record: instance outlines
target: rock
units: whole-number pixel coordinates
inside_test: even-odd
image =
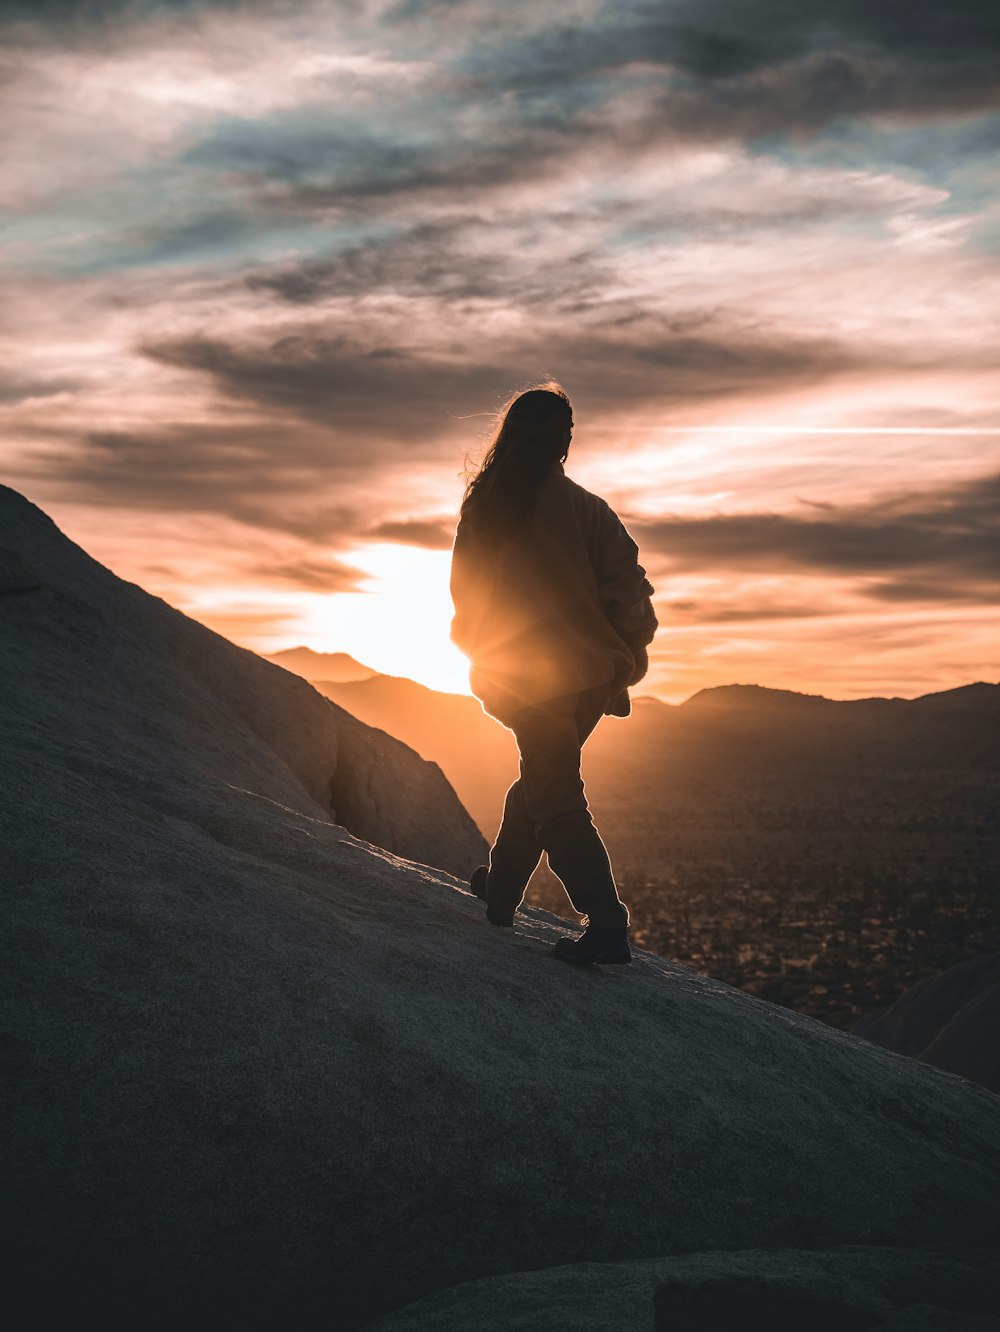
[[[1000,1090],[1000,952],[973,957],[909,988],[889,1007],[865,1018],[855,1029],[855,1033],[874,1043],[976,1081],[996,1093]]]
[[[26,741],[34,744],[43,714],[49,740],[81,753],[80,764],[98,780],[107,767],[103,749],[119,758],[127,753],[131,777],[140,787],[172,783],[171,763],[181,762],[217,784],[243,784],[315,816],[333,818],[351,832],[392,852],[466,876],[484,858],[486,844],[438,768],[383,732],[363,725],[299,678],[234,645],[135,586],[124,583],[68,541],[44,514],[10,489],[0,488],[0,530],[17,551],[0,562],[0,571],[30,567],[47,586],[43,595],[0,602],[0,662],[9,704],[17,710]]]
[[[493,930],[461,881],[359,839],[329,819],[329,786],[362,738],[301,681],[233,647],[89,561],[25,501],[2,492],[3,538],[37,568],[47,588],[0,609],[0,722],[4,738],[0,817],[5,903],[3,1048],[10,1099],[1,1142],[7,1303],[30,1307],[35,1326],[53,1328],[99,1319],[106,1328],[352,1329],[458,1283],[565,1265],[621,1263],[709,1251],[872,1246],[997,1245],[1000,1229],[1000,1116],[992,1093],[637,951],[631,968],[576,971],[549,956],[564,923],[533,910],[511,931]],[[370,818],[391,824],[393,799],[416,801],[402,756],[381,787],[372,787]],[[422,836],[441,836],[435,804],[428,794]],[[416,825],[393,825],[401,843]]]
[[[17,595],[41,590],[43,584],[36,574],[27,566],[19,553],[11,550],[0,549],[0,596]]]
[[[1000,1270],[995,1249],[906,1249],[858,1246],[826,1250],[758,1250],[689,1254],[629,1263],[575,1265],[515,1273],[453,1287],[399,1310],[371,1326],[368,1332],[547,1332],[554,1328],[572,1328],[574,1332],[646,1332],[655,1325],[656,1332],[861,1332],[865,1330],[912,1332],[986,1332],[997,1325],[991,1316],[1000,1305]]]

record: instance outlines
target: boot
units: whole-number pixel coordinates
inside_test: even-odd
[[[628,964],[631,960],[627,926],[597,926],[589,923],[583,934],[576,939],[562,938],[557,941],[553,951],[555,956],[574,965],[605,964]]]
[[[556,817],[540,828],[539,835],[547,855],[550,868],[560,878],[575,910],[590,926],[599,921],[601,929],[627,926],[629,918],[627,909],[619,898],[606,848],[587,810],[576,810]]]
[[[487,919],[491,924],[506,928],[513,928],[514,918],[513,913],[490,905],[488,894],[488,882],[489,870],[487,866],[479,866],[474,870],[470,879],[470,886],[475,896],[487,904]]]

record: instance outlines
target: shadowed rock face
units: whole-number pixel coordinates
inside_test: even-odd
[[[354,833],[390,851],[464,875],[482,861],[486,845],[436,765],[380,731],[364,725],[293,675],[230,643],[135,586],[122,582],[66,539],[46,516],[13,491],[0,489],[0,542],[10,549],[0,555],[0,648],[7,703],[31,746],[40,738],[33,716],[47,716],[46,734],[82,772],[131,771],[148,800],[157,784],[168,807],[178,773],[261,792],[317,817],[321,812]]]
[[[559,922],[529,910],[514,931],[493,930],[460,882],[353,837],[326,815],[330,776],[352,770],[352,730],[303,683],[230,646],[87,560],[23,501],[3,495],[4,540],[46,584],[0,605],[3,760],[0,819],[7,924],[0,961],[7,988],[3,1037],[13,1099],[0,1142],[5,1235],[18,1237],[7,1297],[30,1298],[40,1326],[74,1326],[91,1314],[119,1328],[353,1328],[464,1281],[566,1264],[631,1262],[697,1251],[862,1246],[997,1245],[1000,1226],[1000,1116],[991,1093],[639,952],[632,967],[579,972],[550,958]],[[370,804],[384,823],[396,807],[384,787],[373,786]],[[434,805],[408,827],[439,836]],[[393,770],[397,805],[412,796]]]
[[[1000,1088],[1000,952],[969,959],[909,988],[888,1008],[865,1018],[855,1029],[855,1033],[879,1045],[968,1078],[998,1093]]]

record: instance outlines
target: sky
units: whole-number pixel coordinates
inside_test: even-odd
[[[643,691],[677,702],[712,684],[752,683],[838,697],[922,694],[1000,675],[1000,9],[970,0],[612,0],[139,3],[4,2],[0,16],[0,122],[4,127],[0,422],[1,474],[102,562],[241,644],[266,653],[303,643],[444,689],[465,690],[467,665],[449,642],[448,554],[466,471],[481,458],[497,407],[515,390],[552,376],[569,391],[576,421],[568,474],[610,501],[639,543],[661,625]]]

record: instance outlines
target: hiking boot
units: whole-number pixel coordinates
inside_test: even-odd
[[[487,897],[488,875],[489,871],[487,866],[481,865],[474,870],[470,878],[470,886],[475,896],[484,902],[487,901]]]
[[[487,866],[479,866],[473,872],[470,878],[470,886],[475,896],[487,904],[487,920],[493,925],[512,929],[514,921],[514,913],[508,910],[504,910],[490,904],[488,894],[488,879],[489,871]]]
[[[578,939],[562,938],[557,941],[553,951],[555,956],[574,965],[605,964],[628,964],[631,960],[627,926],[609,926],[601,927],[590,924]]]

